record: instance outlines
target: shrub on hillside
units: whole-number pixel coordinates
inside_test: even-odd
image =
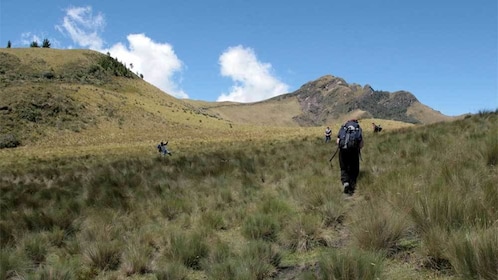
[[[20,146],[21,144],[20,140],[14,135],[12,134],[3,134],[5,135],[0,135],[0,149],[7,148],[14,148]]]

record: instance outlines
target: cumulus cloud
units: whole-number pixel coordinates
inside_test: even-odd
[[[94,15],[91,7],[74,7],[66,10],[62,25],[56,26],[56,29],[65,34],[69,34],[70,38],[79,46],[89,48],[104,53],[109,53],[121,62],[126,64],[130,69],[133,64],[132,71],[142,74],[145,80],[169,94],[179,98],[188,98],[188,95],[180,88],[178,84],[181,78],[179,77],[184,67],[183,63],[176,55],[172,46],[166,43],[157,43],[143,34],[131,34],[127,36],[128,45],[119,42],[108,48],[104,47],[104,41],[101,35],[106,24],[104,16],[100,13]]]
[[[172,46],[166,43],[159,43],[155,42],[143,34],[131,34],[126,37],[130,45],[128,47],[120,43],[114,45],[109,49],[102,52],[108,52],[114,57],[120,58],[119,60],[128,65],[133,64],[133,71],[143,74],[145,80],[161,89],[169,94],[179,98],[188,98],[188,96],[184,91],[180,89],[176,81],[176,74],[183,70],[183,63],[176,55]]]
[[[272,66],[268,63],[263,63],[258,60],[253,50],[239,45],[237,46],[228,48],[219,58],[219,63],[221,67],[221,75],[232,79],[234,84],[231,88],[229,93],[224,93],[219,96],[217,101],[253,102],[263,100],[289,92],[289,86],[276,78],[272,73]]]

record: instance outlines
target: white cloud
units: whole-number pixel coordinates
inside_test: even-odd
[[[56,29],[65,34],[68,34],[72,40],[80,46],[96,50],[100,49],[104,46],[104,42],[100,35],[105,26],[105,17],[100,13],[94,16],[91,7],[87,6],[88,7],[74,7],[66,9],[66,15],[64,16],[62,25],[57,25]]]
[[[127,36],[128,46],[120,42],[113,45],[109,48],[105,48],[101,34],[106,24],[104,16],[100,13],[94,16],[91,7],[76,7],[67,9],[62,25],[55,27],[61,32],[70,36],[74,43],[82,47],[86,47],[104,53],[109,53],[130,68],[130,63],[133,64],[132,72],[137,72],[143,75],[145,80],[169,94],[179,98],[188,98],[188,96],[179,86],[177,81],[181,78],[176,75],[182,72],[184,66],[182,61],[177,57],[171,45],[166,43],[157,43],[143,34],[131,34]]]
[[[40,36],[37,35],[30,32],[26,32],[21,34],[21,44],[24,45],[29,45],[33,42],[37,42],[40,47],[42,45],[42,41],[40,37]]]
[[[175,73],[181,73],[183,67],[183,63],[176,55],[171,45],[164,43],[156,43],[143,34],[131,34],[127,36],[129,44],[129,48],[120,43],[116,44],[109,49],[101,52],[109,52],[111,56],[116,57],[122,62],[129,66],[131,62],[134,65],[132,71],[137,72],[144,75],[145,80],[171,95],[180,98],[188,98],[187,94],[179,88],[175,78]]]
[[[289,86],[276,78],[271,74],[272,66],[268,63],[263,63],[258,60],[254,52],[251,48],[245,48],[241,45],[229,48],[220,56],[219,61],[222,76],[229,77],[234,81],[235,85],[231,87],[229,94],[224,93],[218,97],[217,101],[254,102],[263,100],[289,92]]]

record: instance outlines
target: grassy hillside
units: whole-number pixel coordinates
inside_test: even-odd
[[[113,58],[96,52],[84,50],[31,49],[0,49],[0,56],[2,63],[0,67],[0,135],[13,135],[19,139],[23,145],[34,146],[93,146],[108,145],[125,142],[139,144],[145,142],[149,144],[165,138],[184,141],[195,139],[208,140],[232,133],[227,121],[200,111],[193,106],[171,96],[150,85]]]
[[[32,153],[33,147],[48,152],[69,150],[76,146],[95,151],[114,149],[124,146],[134,146],[138,150],[149,147],[162,140],[170,140],[183,146],[194,145],[200,142],[226,141],[232,139],[248,139],[293,137],[300,135],[321,135],[324,126],[334,127],[348,118],[362,118],[368,122],[368,112],[354,110],[328,119],[321,127],[299,127],[302,110],[298,98],[290,95],[250,104],[206,102],[176,99],[146,82],[120,62],[108,55],[88,50],[59,50],[43,48],[0,49],[0,136],[0,148],[10,145],[27,147]],[[409,125],[398,121],[393,127]],[[421,115],[425,112],[422,108],[414,113]],[[394,123],[387,120],[383,123]]]
[[[338,164],[327,162],[335,147],[324,143],[321,135],[305,134],[299,137],[225,141],[186,146],[171,157],[164,158],[152,153],[135,154],[135,147],[125,146],[108,154],[85,153],[84,146],[77,148],[83,152],[63,156],[30,158],[26,161],[11,161],[0,168],[0,278],[15,279],[158,279],[495,279],[498,275],[498,193],[496,187],[498,180],[498,112],[480,114],[454,122],[387,130],[379,134],[367,133],[357,193],[349,199],[341,194]],[[30,154],[18,153],[19,158]]]

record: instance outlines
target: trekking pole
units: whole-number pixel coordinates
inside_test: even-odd
[[[339,150],[339,145],[336,150],[332,156],[329,160],[330,163],[332,160],[336,155]]]

